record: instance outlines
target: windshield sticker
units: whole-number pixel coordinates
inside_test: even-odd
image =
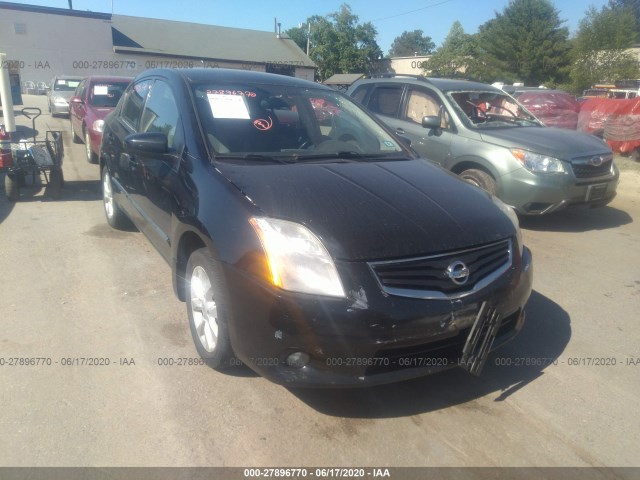
[[[385,146],[390,147],[392,148],[396,146],[394,143],[394,142],[386,140],[387,141],[383,141],[383,143]]]
[[[108,95],[108,86],[106,85],[95,85],[93,89],[93,94],[96,95]]]
[[[273,124],[273,121],[271,117],[268,117],[268,119],[258,119],[254,120],[253,124],[255,128],[262,131],[266,131],[272,128]]]
[[[244,98],[240,95],[213,93],[207,93],[207,96],[212,113],[214,118],[229,119],[250,119],[249,112]]]
[[[255,92],[248,91],[234,90],[226,90],[221,89],[217,90],[207,90],[207,95],[211,94],[226,95],[230,95],[245,96],[249,98],[254,98],[257,96]]]
[[[66,80],[60,79],[58,80],[57,80],[56,84],[59,85],[66,85]]]

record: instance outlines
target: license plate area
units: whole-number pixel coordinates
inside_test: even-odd
[[[490,307],[485,300],[481,305],[468,337],[463,348],[462,356],[459,362],[460,366],[473,375],[480,375],[497,334],[500,324],[500,316],[494,307]]]
[[[607,189],[607,183],[601,184],[589,185],[586,190],[585,201],[594,201],[604,199],[606,195]]]

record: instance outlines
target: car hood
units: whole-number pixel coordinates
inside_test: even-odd
[[[611,153],[607,145],[597,137],[585,133],[550,127],[512,127],[514,128],[497,129],[489,131],[482,131],[481,136],[483,141],[510,148],[518,148],[566,160],[579,157],[605,153]]]
[[[63,98],[68,101],[74,94],[76,92],[72,91],[53,91],[52,96],[57,97]]]
[[[342,163],[304,163],[281,165],[241,165],[217,163],[219,170],[232,182],[267,216],[294,221],[305,225],[318,235],[334,258],[354,261],[409,257],[448,251],[491,242],[513,236],[515,232],[514,226],[504,213],[499,210],[486,192],[463,182],[453,175],[421,159],[401,161]]]

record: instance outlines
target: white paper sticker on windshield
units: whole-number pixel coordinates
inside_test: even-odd
[[[108,95],[108,86],[106,85],[95,85],[93,89],[93,94],[96,95]]]
[[[235,119],[250,119],[249,112],[243,96],[237,95],[231,95],[207,93],[207,96],[212,112],[214,118]]]
[[[66,85],[66,80],[62,79],[58,79],[56,83],[58,85]]]

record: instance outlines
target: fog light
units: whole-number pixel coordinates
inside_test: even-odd
[[[292,367],[301,368],[307,365],[310,361],[310,357],[307,353],[301,352],[296,352],[289,355],[286,360],[287,364]]]

